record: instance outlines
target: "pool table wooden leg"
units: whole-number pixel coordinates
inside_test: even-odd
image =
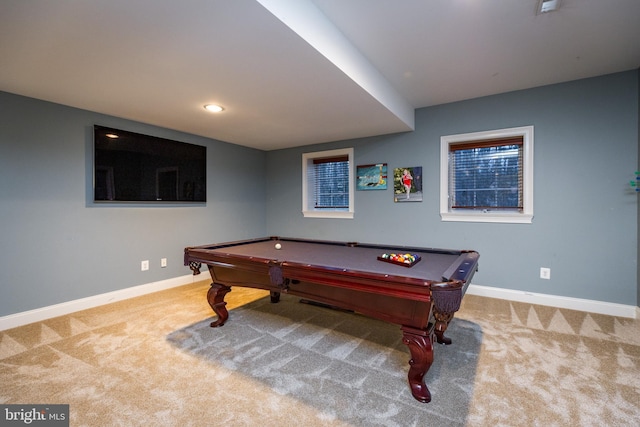
[[[416,400],[425,403],[431,402],[431,395],[429,390],[424,381],[424,377],[431,366],[433,362],[433,333],[427,331],[406,326],[402,326],[403,336],[403,343],[407,345],[410,351],[411,357],[409,361],[410,368],[408,374],[408,380],[412,394]]]
[[[435,333],[437,342],[441,344],[450,345],[453,341],[449,338],[444,336],[444,334],[447,329],[450,322],[454,318],[454,313],[441,313],[434,309],[434,316],[436,320],[435,329]]]
[[[209,304],[217,316],[217,319],[210,324],[211,327],[223,326],[229,316],[226,307],[226,303],[224,300],[226,294],[231,291],[231,288],[227,286],[213,282],[208,292],[207,297]]]
[[[280,292],[272,291],[270,291],[270,299],[271,303],[278,303],[280,300]]]

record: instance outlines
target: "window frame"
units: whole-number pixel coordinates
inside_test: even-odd
[[[533,168],[534,126],[529,126],[452,135],[441,136],[440,183],[440,213],[442,221],[477,222],[510,223],[532,223],[533,215]],[[475,141],[510,138],[523,137],[523,168],[522,172],[523,182],[523,204],[522,211],[459,209],[452,210],[449,205],[449,181],[450,173],[449,158],[450,146],[471,143]]]
[[[355,194],[355,169],[354,165],[353,148],[346,148],[323,151],[303,153],[302,158],[302,213],[304,217],[313,218],[326,218],[353,219],[355,210],[354,206]],[[315,182],[308,177],[309,168],[313,163],[315,159],[331,158],[340,156],[348,156],[348,183],[349,199],[348,208],[315,208],[315,202],[313,199]]]

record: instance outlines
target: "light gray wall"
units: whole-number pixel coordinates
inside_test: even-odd
[[[638,209],[637,197],[628,184],[638,165],[638,70],[421,109],[416,112],[416,128],[414,132],[267,152],[267,234],[339,240],[474,249],[480,251],[480,270],[473,280],[475,284],[517,290],[626,304],[638,301],[637,261]],[[532,225],[441,222],[439,212],[440,136],[445,135],[514,127],[534,124],[534,219]],[[388,163],[389,173],[396,167],[420,166],[424,168],[424,200],[419,203],[393,204],[391,187],[385,191],[357,191],[355,197],[355,220],[304,219],[301,213],[301,154],[307,151],[354,146],[356,164]],[[551,267],[551,280],[539,279],[539,267]]]
[[[0,92],[0,316],[189,274],[189,269],[183,266],[183,248],[189,246],[265,235],[265,152],[41,101]],[[207,205],[93,205],[92,200],[92,128],[96,124],[207,146]],[[150,260],[150,271],[140,272],[141,260]],[[160,269],[160,260],[168,257],[168,267]]]

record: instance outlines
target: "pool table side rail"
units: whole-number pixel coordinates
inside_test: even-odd
[[[244,270],[259,273],[267,273],[270,265],[276,264],[273,259],[251,256],[243,256],[235,254],[229,254],[218,252],[213,252],[201,249],[193,248],[186,248],[190,251],[185,253],[185,265],[189,265],[194,262],[221,267]]]
[[[442,278],[444,282],[455,281],[465,281],[468,285],[478,268],[479,257],[479,253],[472,251],[464,251],[459,255],[457,260],[443,273]]]
[[[430,291],[431,281],[405,277],[347,269],[330,268],[308,264],[284,262],[282,266],[283,275],[293,281],[310,282],[363,292],[372,293],[394,297],[400,297],[417,301],[430,301]]]
[[[367,248],[391,251],[396,251],[400,253],[405,252],[427,252],[443,254],[457,254],[471,252],[476,252],[472,250],[456,250],[439,248],[393,245],[385,245],[368,243],[319,240],[296,238],[274,236],[266,237],[242,240],[195,246],[185,248],[185,252],[192,249],[201,249],[218,250],[228,247],[232,247],[257,243],[268,241],[279,242],[294,242],[316,244],[338,246],[343,246]]]

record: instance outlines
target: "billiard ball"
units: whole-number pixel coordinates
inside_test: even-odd
[[[278,244],[275,244],[275,249],[279,250],[282,247],[280,243],[276,243]]]

